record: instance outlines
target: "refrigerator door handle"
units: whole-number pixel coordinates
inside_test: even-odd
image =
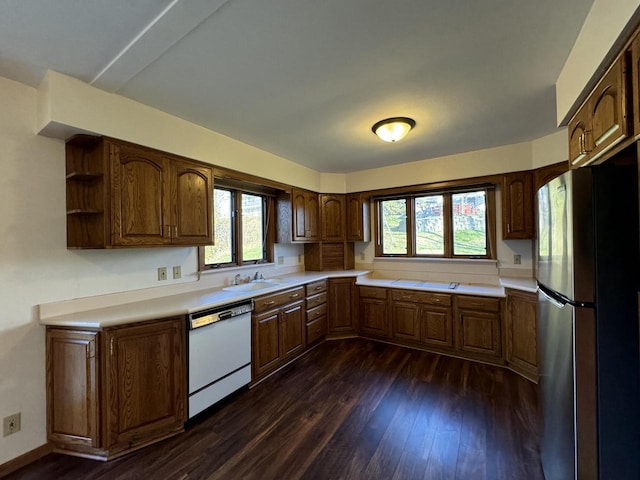
[[[539,286],[538,290],[545,298],[548,301],[553,305],[558,308],[563,308],[566,304],[559,301],[555,298],[551,296],[546,292],[544,288],[542,288]]]

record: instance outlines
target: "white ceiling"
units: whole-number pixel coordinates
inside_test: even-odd
[[[349,172],[531,140],[552,132],[556,129],[554,84],[594,0],[192,0],[5,0],[0,3],[0,75],[37,86],[48,68],[70,75],[106,90],[113,91],[322,172]],[[385,144],[369,130],[378,119],[404,115],[416,119],[416,128],[399,144]]]

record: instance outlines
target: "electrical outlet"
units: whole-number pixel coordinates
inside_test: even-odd
[[[5,437],[16,432],[20,431],[21,427],[21,413],[19,412],[8,416],[3,419],[3,436]]]
[[[180,279],[181,277],[181,266],[174,266],[173,269],[173,279]]]
[[[299,254],[298,257],[298,263],[301,263],[302,261],[302,255]]]
[[[277,259],[277,263],[280,265],[284,264],[284,256],[278,256]]]
[[[167,280],[167,267],[159,267],[157,271],[158,275],[158,281],[162,281]]]
[[[365,253],[363,252],[361,252],[360,256],[360,260],[364,261],[365,259]]]
[[[513,263],[517,265],[521,264],[521,255],[519,254],[514,254],[513,257]]]

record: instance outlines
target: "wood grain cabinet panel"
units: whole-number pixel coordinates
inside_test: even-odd
[[[420,320],[421,328],[421,341],[426,344],[437,347],[450,349],[454,347],[453,334],[453,327],[452,312],[450,308],[445,308],[433,306],[423,307]]]
[[[533,176],[530,171],[506,174],[503,179],[502,200],[502,217],[503,239],[529,239],[534,238],[534,205]]]
[[[47,385],[48,437],[58,451],[93,458],[110,459],[183,431],[186,418],[186,346],[184,318],[173,318],[108,328],[98,332],[83,332],[67,329],[48,327],[47,332]]]
[[[420,309],[419,305],[412,303],[394,301],[392,309],[392,327],[393,337],[398,339],[411,340],[416,342],[420,340]]]
[[[391,336],[390,327],[391,323],[389,313],[386,289],[382,288],[368,287],[359,287],[359,332],[364,335],[386,338]]]
[[[213,243],[212,213],[213,171],[211,166],[119,140],[103,137],[75,136],[66,143],[67,195],[67,248],[117,248],[178,245],[208,245]]]
[[[502,336],[500,306],[500,301],[495,298],[459,295],[457,301],[457,338],[456,347],[459,351],[468,353],[472,358],[485,359],[490,361],[502,363]]]
[[[332,278],[328,280],[328,334],[335,336],[352,336],[356,334],[357,330],[357,325],[356,306],[354,306],[354,301],[356,293],[355,278]]]
[[[631,98],[628,91],[629,78],[632,69],[627,64],[632,61],[632,52],[623,52],[613,64],[569,123],[569,161],[571,169],[590,164],[600,159],[604,160],[604,155],[629,136],[630,131],[628,110],[630,110],[628,103]]]
[[[46,334],[47,431],[48,439],[56,445],[74,445],[78,447],[98,448],[100,444],[100,426],[98,414],[98,372],[99,344],[97,332],[91,332],[48,328]]]
[[[371,238],[370,230],[369,207],[369,201],[360,193],[346,194],[346,240],[349,242],[364,241],[368,242]]]
[[[533,381],[537,382],[538,378],[537,328],[537,294],[507,289],[506,344],[506,361],[510,368]]]
[[[321,240],[331,242],[340,242],[345,240],[346,220],[345,196],[338,194],[320,194],[320,201],[321,225]]]
[[[259,377],[277,366],[280,363],[279,312],[275,311],[253,316],[253,360],[252,364],[254,377]]]
[[[320,241],[320,207],[319,196],[317,193],[297,188],[292,188],[290,192],[280,192],[277,196],[276,202],[277,210],[277,233],[278,243],[307,242],[315,242]]]
[[[252,337],[253,341],[252,358],[252,378],[254,382],[260,379],[302,353],[306,349],[305,287],[297,287],[286,291],[260,297],[254,300],[254,309],[252,317]]]

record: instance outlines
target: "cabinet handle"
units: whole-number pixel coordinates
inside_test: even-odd
[[[441,301],[442,300],[438,298],[435,298],[431,300],[436,303],[440,303]]]
[[[87,345],[86,350],[87,358],[91,358],[95,357],[95,344],[94,340],[91,340]]]
[[[265,302],[265,306],[266,304],[267,306],[275,304],[276,302],[275,300],[271,300],[273,301]]]
[[[174,234],[173,238],[178,238],[178,230],[177,225],[174,225]]]
[[[314,290],[317,291],[322,289],[324,287],[320,286],[316,286]]]
[[[509,222],[507,225],[507,233],[511,233],[511,226]]]
[[[112,337],[110,341],[110,354],[113,355],[114,353],[114,338]]]
[[[295,294],[290,295],[289,299],[290,298],[295,298],[299,297],[299,294],[297,293]]]

